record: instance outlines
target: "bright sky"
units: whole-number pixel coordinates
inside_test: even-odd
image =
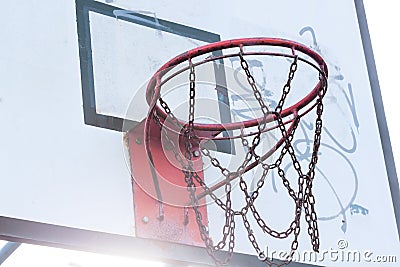
[[[400,9],[400,0],[364,0],[375,57],[382,96],[395,159],[397,163],[397,168],[399,173],[400,157],[400,130],[399,117],[400,96],[399,92],[400,88],[399,82],[400,70],[400,55],[398,46],[400,43],[400,17],[398,13]],[[130,259],[122,258],[118,258],[102,255],[93,256],[93,254],[50,248],[45,248],[34,246],[22,245],[1,267],[23,267],[27,266],[56,267],[88,267],[117,266],[121,267],[128,266],[142,266],[146,265],[147,267],[162,266],[162,264],[141,262]],[[7,242],[0,241],[0,247]]]
[[[386,116],[394,155],[397,166],[397,171],[399,174],[400,156],[400,130],[399,117],[400,113],[398,109],[400,96],[399,73],[400,69],[398,63],[400,60],[400,54],[398,51],[398,46],[400,42],[400,19],[398,13],[400,9],[400,1],[396,0],[364,0],[367,17],[373,48],[384,106]]]

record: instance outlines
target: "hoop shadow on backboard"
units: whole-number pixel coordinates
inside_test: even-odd
[[[76,0],[76,10],[81,77],[83,108],[85,124],[116,131],[127,131],[137,125],[141,121],[124,117],[125,114],[114,115],[101,112],[98,105],[96,93],[98,93],[100,89],[96,87],[95,74],[95,66],[92,45],[94,43],[91,30],[93,27],[90,17],[90,13],[94,13],[105,17],[130,23],[134,26],[144,27],[153,30],[188,39],[195,43],[197,41],[208,43],[216,42],[221,40],[220,35],[215,33],[210,32],[188,26],[157,18],[156,15],[152,16],[141,14],[144,12],[126,10],[115,6],[109,5],[91,0]],[[226,84],[224,70],[216,64],[214,64],[217,98],[219,111],[222,123],[227,123],[231,122],[228,93],[224,84]],[[217,151],[228,153],[235,153],[233,143],[228,140],[220,140],[215,143]],[[139,32],[135,38],[136,41],[140,43],[141,37]],[[217,51],[212,54],[217,57],[223,52]],[[228,131],[221,134],[225,136],[231,134]],[[127,95],[126,98],[132,97],[132,95]],[[138,81],[140,84],[144,81]],[[224,64],[221,60],[220,64]],[[162,64],[165,62],[158,62]]]

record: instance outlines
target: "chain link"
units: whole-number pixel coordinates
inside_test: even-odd
[[[317,118],[315,122],[315,130],[312,156],[306,174],[303,172],[292,145],[292,141],[300,119],[298,115],[294,118],[290,130],[286,130],[285,124],[282,119],[281,114],[286,99],[291,89],[291,84],[297,69],[298,56],[296,54],[290,66],[287,80],[282,89],[282,94],[277,106],[273,112],[269,111],[257,86],[242,50],[238,55],[249,84],[263,114],[263,119],[258,125],[258,130],[250,143],[244,136],[243,128],[240,136],[243,147],[247,149],[242,162],[237,169],[233,172],[222,166],[219,160],[211,154],[210,150],[200,143],[194,131],[196,78],[194,64],[189,59],[189,111],[188,122],[185,126],[177,119],[165,101],[159,96],[159,103],[173,124],[183,130],[182,140],[185,146],[184,157],[180,154],[180,150],[168,136],[167,132],[156,112],[152,114],[157,124],[162,130],[162,134],[173,152],[176,160],[181,165],[190,199],[190,205],[194,211],[201,238],[204,242],[207,252],[218,266],[227,264],[232,256],[235,245],[235,216],[240,215],[247,233],[248,237],[260,260],[271,266],[280,266],[290,263],[298,246],[298,238],[300,231],[300,222],[303,209],[308,227],[308,231],[314,251],[318,251],[320,242],[314,196],[312,192],[312,188],[318,156],[322,129],[322,119],[323,105],[322,101],[327,89],[326,77],[320,75],[321,88],[316,101]],[[268,174],[271,169],[276,169],[281,180],[295,204],[294,220],[290,224],[286,231],[277,231],[270,228],[262,218],[254,203],[258,196]],[[275,238],[287,238],[293,233],[294,237],[290,247],[291,250],[287,259],[279,263],[269,261],[257,241],[253,230],[247,217],[249,209],[261,230]],[[215,203],[224,211],[225,217],[221,240],[215,244],[210,236],[208,228],[204,223],[196,194],[196,183],[200,185],[205,194],[210,196]],[[199,148],[203,156],[209,159],[212,166],[220,170],[225,179],[225,188],[226,198],[225,203],[209,188],[194,168],[192,160],[192,148]],[[261,161],[261,157],[255,151],[261,141],[261,134],[266,129],[267,119],[269,115],[273,115],[283,138],[284,144],[276,161],[270,165]],[[247,183],[242,177],[251,162],[255,162],[262,167],[263,172],[257,182],[255,190],[249,194]],[[239,187],[244,194],[246,205],[238,211],[233,210],[231,196],[232,190],[231,179],[239,177]],[[286,154],[290,156],[292,164],[298,175],[297,184],[298,188],[297,192],[293,189],[281,165]],[[228,256],[222,260],[216,257],[215,252],[224,249],[228,243]]]
[[[297,65],[298,57],[296,54],[294,57],[294,59],[290,67],[290,68],[287,81],[283,88],[283,92],[282,93],[281,98],[278,103],[277,107],[275,109],[276,112],[279,113],[281,112],[285,101],[288,94],[289,94],[291,87],[291,83],[294,77],[294,75],[297,69]]]
[[[228,175],[231,173],[226,169],[221,169],[221,171],[226,177],[226,181],[225,190],[226,194],[225,213],[225,224],[223,228],[223,238],[215,247],[206,227],[203,223],[201,219],[197,219],[197,223],[199,227],[201,237],[204,242],[208,253],[218,265],[224,265],[228,263],[232,256],[235,243],[235,225],[234,216],[231,207],[232,204],[231,199],[231,184]],[[192,142],[194,131],[193,127],[194,123],[195,101],[195,69],[190,59],[189,61],[190,73],[189,78],[190,84],[189,107],[189,122],[183,138],[186,149],[186,157],[189,163],[191,161],[192,154],[191,149],[194,145]],[[188,176],[192,179],[187,183],[190,193],[191,203],[196,215],[196,218],[201,218],[201,214],[197,207],[199,207],[195,193],[194,183],[192,178],[193,176],[193,168]],[[224,248],[229,235],[229,240],[228,255],[223,261],[217,258],[214,252]],[[211,163],[215,166],[221,166],[219,162],[215,157]]]

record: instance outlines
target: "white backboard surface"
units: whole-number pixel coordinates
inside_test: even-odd
[[[147,81],[162,64],[186,50],[221,40],[259,36],[284,38],[300,42],[320,53],[327,63],[329,71],[328,92],[325,98],[324,127],[315,190],[321,239],[320,260],[314,261],[299,259],[301,263],[324,266],[365,266],[365,253],[371,252],[369,259],[373,261],[375,256],[396,256],[399,261],[399,190],[362,1],[337,0],[269,1],[129,1],[125,0],[105,1],[78,0],[74,1],[44,1],[33,1],[18,5],[12,2],[3,3],[3,15],[0,19],[2,41],[0,45],[0,122],[3,127],[0,137],[0,236],[8,240],[119,254],[163,260],[211,264],[204,249],[135,238],[134,212],[130,168],[122,133],[124,119],[136,125],[148,114],[143,92]],[[292,207],[286,205],[286,192],[276,176],[267,182],[259,208],[268,215],[272,226],[285,228],[290,223]],[[253,251],[243,227],[237,222],[236,255],[232,264],[258,263]],[[229,92],[230,118],[223,117],[220,106],[215,109],[216,119],[243,120],[249,114],[239,113],[244,104]],[[314,119],[306,117],[299,127],[297,147],[302,151],[313,134]],[[224,219],[214,205],[208,205],[209,230],[213,236],[219,237]],[[281,81],[270,78],[268,62],[259,62],[262,67],[254,67],[258,78],[266,78],[268,88],[277,88]],[[360,262],[329,259],[331,251],[359,251],[362,256]],[[260,237],[259,242],[270,251],[286,250],[291,242]],[[311,250],[309,238],[304,229],[301,235],[299,252]],[[223,160],[230,160],[231,155],[225,152],[216,152]],[[214,178],[212,169],[205,169],[205,179]],[[219,96],[213,91],[206,98],[217,100]],[[237,62],[224,61],[234,70]],[[307,163],[309,154],[298,154]],[[171,100],[179,101],[179,94],[172,94]],[[369,262],[369,266],[382,266],[377,262]],[[298,95],[308,93],[308,87]],[[272,96],[278,92],[270,89]],[[283,61],[285,67],[290,61]]]

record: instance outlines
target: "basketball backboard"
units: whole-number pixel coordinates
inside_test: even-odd
[[[130,1],[124,0],[104,1],[80,0],[57,3],[48,0],[17,6],[11,2],[4,3],[4,40],[0,45],[3,55],[0,103],[4,115],[0,119],[6,130],[1,133],[1,201],[0,236],[8,240],[139,257],[168,262],[203,265],[213,265],[194,232],[190,238],[184,227],[164,224],[160,228],[152,207],[143,205],[132,192],[132,166],[142,141],[136,138],[129,141],[136,147],[127,147],[125,131],[138,128],[147,115],[148,107],[145,97],[147,82],[160,66],[178,54],[202,45],[230,39],[259,36],[285,38],[304,44],[319,53],[328,64],[328,92],[325,98],[324,127],[315,188],[321,240],[320,254],[316,259],[303,257],[311,250],[306,232],[301,234],[299,257],[293,265],[347,266],[362,265],[366,262],[376,260],[376,256],[396,256],[399,260],[399,189],[362,1],[267,1],[193,1]],[[224,78],[216,74],[217,66],[211,64],[204,71],[204,77],[213,81],[205,88],[203,107],[212,106],[207,117],[225,122],[241,121],[252,116],[253,107],[245,89],[233,93],[223,86],[215,91],[215,84],[246,83],[236,71],[241,64],[233,59],[224,61]],[[276,228],[286,227],[288,223],[284,190],[276,175],[268,180],[260,208]],[[291,60],[265,62],[254,59],[250,64],[270,106],[276,105],[275,95],[283,80],[273,78],[275,73],[286,73]],[[231,261],[233,266],[262,265],[256,257],[243,227],[238,225],[236,240],[236,253]],[[314,121],[307,118],[300,124],[297,146],[299,155],[307,163],[310,155],[304,152],[312,137]],[[220,236],[224,218],[212,203],[204,207],[211,236]],[[270,257],[279,258],[278,252],[288,249],[290,242],[265,238],[261,232],[256,232]],[[240,152],[233,142],[219,142],[213,151],[225,160]],[[173,86],[179,89],[171,92],[168,100],[179,104],[187,92],[187,81]],[[297,85],[301,88],[290,101],[294,101],[311,90],[307,75],[298,75]],[[360,261],[344,260],[342,254],[360,252]],[[159,232],[143,232],[143,224],[159,228]],[[205,181],[214,175],[206,168],[204,172]]]

